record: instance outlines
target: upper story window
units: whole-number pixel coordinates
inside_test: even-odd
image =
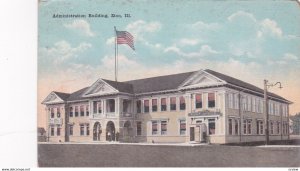
[[[52,108],[50,109],[51,117],[52,118],[54,118],[54,108]]]
[[[78,117],[79,112],[78,111],[78,106],[75,106],[75,117]]]
[[[196,105],[196,108],[202,108],[202,94],[196,94],[195,99],[196,97],[196,103],[195,101]]]
[[[170,100],[170,110],[172,111],[176,110],[176,97],[171,97]]]
[[[256,112],[256,98],[252,97],[252,112]]]
[[[230,108],[233,108],[233,95],[234,94],[230,93],[228,95],[228,105],[229,103],[228,107]]]
[[[157,112],[157,99],[152,99],[152,112]]]
[[[123,99],[123,112],[126,113],[130,113],[131,109],[130,111],[131,104],[131,100],[125,99]]]
[[[60,107],[57,107],[57,118],[60,118],[61,114],[60,109]]]
[[[235,109],[239,109],[239,94],[234,94],[234,107]]]
[[[80,107],[80,116],[84,116],[84,106],[82,104]]]
[[[89,105],[86,105],[86,116],[89,116]]]
[[[113,112],[115,112],[115,99],[109,99],[105,102],[107,102],[106,105],[107,103],[106,108],[108,113]]]
[[[208,107],[210,108],[214,108],[215,106],[215,93],[208,93]]]
[[[69,116],[72,117],[73,117],[73,107],[71,107],[69,108],[70,112],[69,110]]]
[[[166,98],[161,98],[161,111],[166,111],[167,109]]]
[[[149,100],[144,100],[144,113],[149,113]]]
[[[247,99],[244,95],[242,98],[242,107],[243,111],[246,111],[247,109]]]
[[[103,102],[99,101],[97,103],[97,111],[99,114],[102,113],[102,103]]]
[[[97,112],[97,101],[93,101],[93,113],[96,114]]]
[[[180,110],[185,110],[186,106],[185,99],[182,95],[180,98]]]
[[[248,96],[247,101],[248,105],[247,103],[247,111],[251,111],[251,98],[252,97]]]
[[[137,113],[141,113],[141,100],[138,100],[136,101]]]

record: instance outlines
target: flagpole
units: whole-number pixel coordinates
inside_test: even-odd
[[[117,32],[115,31],[117,31],[115,26],[114,25],[115,35],[115,81],[117,81],[117,59],[118,53],[117,50],[118,52],[117,41]]]

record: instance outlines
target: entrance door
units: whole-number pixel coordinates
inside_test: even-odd
[[[115,141],[115,127],[113,122],[111,121],[110,120],[107,124],[106,129],[106,141]]]
[[[190,127],[190,141],[195,141],[195,128],[194,127]]]
[[[93,140],[96,141],[100,141],[100,136],[102,132],[101,125],[99,122],[97,122],[94,124],[93,133]]]

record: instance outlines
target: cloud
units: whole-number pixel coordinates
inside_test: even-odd
[[[192,46],[196,45],[200,42],[199,39],[193,39],[183,38],[181,39],[180,39],[178,43],[180,44],[178,45],[185,46]]]
[[[216,30],[220,28],[221,26],[220,24],[216,23],[205,23],[201,21],[197,21],[199,22],[194,23],[191,25],[189,26],[192,28],[198,30]]]
[[[298,61],[299,58],[295,55],[290,53],[285,53],[283,57],[283,59],[293,61]]]
[[[202,45],[198,52],[192,52],[188,53],[184,52],[175,45],[173,46],[167,47],[164,51],[165,53],[169,52],[173,52],[179,55],[180,56],[186,57],[188,58],[203,57],[207,57],[213,55],[215,55],[221,53],[213,49],[208,45]]]
[[[74,20],[73,22],[69,24],[65,24],[64,26],[69,29],[78,30],[80,31],[85,35],[89,37],[91,37],[95,36],[95,33],[91,30],[90,25],[88,22],[82,19],[77,19],[79,20]]]
[[[247,18],[253,21],[254,22],[256,22],[257,21],[253,14],[243,11],[238,11],[232,14],[227,18],[229,20],[227,21],[233,22],[237,20],[245,20],[243,19]]]
[[[270,34],[278,37],[282,37],[283,33],[281,28],[277,25],[277,22],[268,18],[267,18],[262,21],[261,20],[260,27],[261,33],[268,34]]]
[[[80,43],[77,47],[72,47],[67,41],[63,40],[62,41],[56,42],[53,47],[49,48],[46,48],[44,47],[39,50],[39,56],[42,58],[46,58],[51,61],[53,61],[54,64],[59,64],[67,60],[78,56],[79,53],[83,52],[88,49],[92,47],[93,46],[89,43],[84,42]]]
[[[131,33],[134,37],[135,41],[138,41],[149,47],[156,48],[161,48],[161,44],[157,43],[152,43],[146,38],[149,33],[154,33],[160,31],[162,27],[161,23],[156,21],[148,22],[147,22],[143,20],[138,20],[128,24],[125,29]]]
[[[111,37],[107,39],[106,42],[107,45],[111,45],[115,43],[115,37]]]

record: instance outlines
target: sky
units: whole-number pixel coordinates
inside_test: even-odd
[[[135,52],[128,45],[119,45],[119,68],[118,81],[123,81],[154,76],[193,71],[203,69],[211,69],[234,77],[263,88],[263,80],[267,79],[271,83],[281,82],[283,88],[271,87],[269,90],[293,102],[290,106],[290,115],[300,112],[300,81],[299,77],[300,69],[300,5],[295,1],[277,0],[229,1],[165,0],[167,1],[127,0],[110,1],[102,0],[80,0],[76,1],[68,0],[40,0],[38,8],[38,125],[43,127],[46,123],[45,116],[45,108],[41,103],[51,91],[58,91],[70,93],[90,85],[98,79],[102,78],[114,80],[114,26],[121,31],[126,30],[134,36]],[[52,18],[57,14],[75,14],[86,15],[86,17],[76,18]],[[108,17],[89,18],[88,14],[97,14],[108,15]],[[121,17],[111,17],[111,13],[123,16]],[[130,14],[131,17],[125,17],[124,14]]]

